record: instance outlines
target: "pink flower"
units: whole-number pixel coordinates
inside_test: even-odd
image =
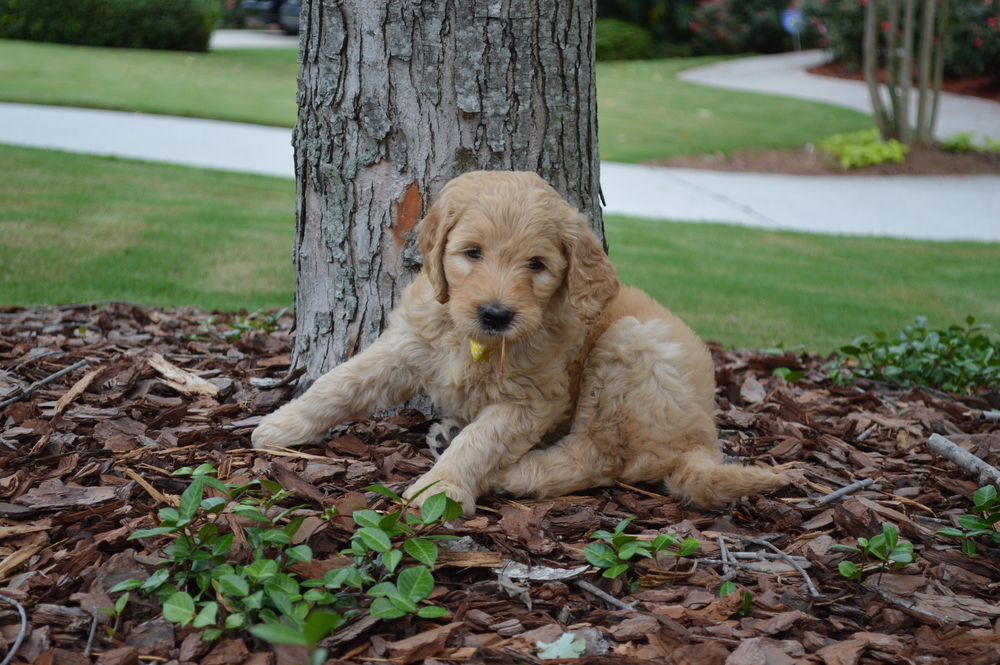
[[[888,32],[890,29],[890,24],[888,21],[885,21],[881,22],[880,27],[883,32]]]
[[[827,45],[827,40],[824,38],[820,38],[818,41],[818,45],[821,47],[825,48]]]
[[[697,33],[699,30],[699,24],[696,22],[690,22],[689,24],[689,28],[691,32]]]
[[[725,37],[725,32],[721,29],[717,29],[715,33],[716,38],[722,41]]]
[[[991,26],[995,26],[997,25],[997,21],[996,17],[987,17],[987,24]]]
[[[819,34],[826,35],[828,31],[826,26],[824,24],[820,24],[818,27]]]
[[[978,37],[973,40],[974,45],[976,48],[980,48],[982,46],[983,42],[984,41],[980,38]]]
[[[715,14],[715,18],[720,21],[724,20],[725,18],[725,13],[721,11],[720,11]]]

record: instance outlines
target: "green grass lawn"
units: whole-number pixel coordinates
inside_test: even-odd
[[[83,47],[0,39],[0,101],[79,106],[247,122],[290,127],[296,123],[296,49],[223,50],[206,54]],[[601,158],[630,162],[675,156],[750,148],[794,147],[816,142],[834,133],[872,128],[871,116],[817,103],[705,87],[676,80],[674,75],[683,69],[716,61],[720,58],[687,58],[653,61],[597,63],[597,75]]]
[[[295,280],[289,256],[294,236],[294,182],[289,180],[0,145],[0,305],[60,304],[113,298],[160,306],[197,305],[206,308],[228,309],[291,306]]]
[[[114,298],[161,306],[199,305],[205,308],[231,309],[291,306],[295,280],[290,257],[294,228],[294,183],[290,180],[4,146],[0,150],[0,305],[56,304]],[[840,237],[764,231],[722,225],[664,222],[608,216],[605,223],[612,257],[624,282],[640,286],[683,317],[702,335],[730,346],[765,347],[780,342],[826,352],[876,328],[894,332],[920,314],[928,315],[932,328],[961,322],[968,313],[1000,329],[1000,244],[941,243]]]
[[[0,101],[97,108],[215,119],[290,127],[296,123],[297,51],[293,49],[222,50],[210,53],[196,53],[73,46],[0,39]]]
[[[855,111],[817,103],[745,92],[717,89],[676,80],[675,75],[683,69],[718,61],[719,57],[597,63],[597,78],[600,152],[602,159],[624,162],[636,162],[679,155],[700,154],[749,148],[789,148],[817,142],[835,133],[857,131],[874,127],[872,117]]]

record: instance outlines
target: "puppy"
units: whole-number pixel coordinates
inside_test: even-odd
[[[620,285],[615,270],[584,218],[537,174],[525,172],[472,172],[448,182],[420,225],[418,238],[425,266],[391,315],[389,328],[366,350],[320,378],[306,393],[265,418],[251,436],[255,447],[290,446],[319,441],[332,425],[428,393],[453,422],[445,428],[452,439],[431,470],[409,487],[407,497],[433,482],[472,516],[477,498],[492,487],[525,497],[545,498],[612,483],[658,482],[683,499],[705,507],[718,507],[737,498],[786,485],[787,479],[769,469],[723,464],[713,420],[714,370],[709,352],[691,329],[641,291]]]

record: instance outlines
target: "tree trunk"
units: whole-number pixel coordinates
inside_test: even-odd
[[[878,64],[878,40],[879,20],[876,0],[871,0],[865,6],[865,20],[863,50],[863,72],[869,91],[874,116],[882,139],[887,140],[893,134],[893,129],[890,125],[890,119],[883,104],[879,88],[879,82],[877,74]]]
[[[434,195],[450,179],[471,169],[528,170],[539,173],[591,219],[592,229],[604,238],[599,203],[599,159],[597,139],[593,0],[481,0],[426,2],[415,0],[306,0],[301,15],[299,119],[294,135],[297,182],[297,230],[293,257],[297,273],[295,366],[307,368],[299,389],[368,345],[383,331],[392,307],[421,266],[414,228]]]

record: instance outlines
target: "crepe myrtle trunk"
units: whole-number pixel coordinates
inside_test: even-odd
[[[293,257],[297,275],[295,367],[305,367],[300,392],[324,372],[367,347],[387,325],[389,312],[422,266],[414,229],[438,190],[454,176],[476,169],[536,171],[590,218],[592,228],[603,239],[599,199],[594,36],[595,0],[307,0],[302,8],[298,92],[299,118],[293,137],[297,178],[297,226]]]

